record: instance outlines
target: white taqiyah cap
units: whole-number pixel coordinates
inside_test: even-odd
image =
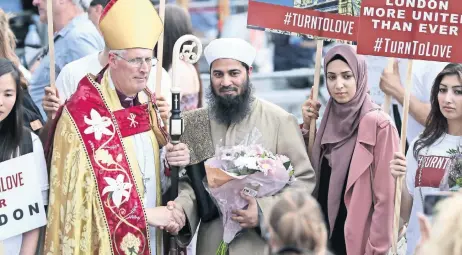
[[[204,54],[209,66],[217,59],[232,59],[240,61],[248,65],[249,67],[252,66],[254,60],[256,56],[256,50],[251,44],[246,41],[242,39],[236,38],[219,38],[221,39],[216,39],[210,42],[204,51]]]

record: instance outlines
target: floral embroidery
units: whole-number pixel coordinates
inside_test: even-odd
[[[64,224],[64,228],[65,234],[68,234],[77,221],[79,217],[77,212],[78,208],[76,206],[76,201],[77,200],[73,199],[72,200],[68,200],[66,204],[66,208],[61,205],[61,209],[62,217],[63,217],[62,221]]]
[[[110,118],[106,117],[102,117],[96,110],[92,109],[90,113],[91,117],[91,119],[90,119],[86,116],[84,116],[84,120],[86,124],[90,125],[90,127],[86,128],[84,131],[85,134],[90,134],[94,133],[96,141],[97,140],[101,140],[103,134],[106,135],[113,135],[113,132],[108,129],[107,127],[111,126],[112,122]]]
[[[115,207],[119,208],[122,202],[123,197],[127,198],[130,196],[130,192],[126,190],[131,189],[132,185],[131,183],[124,183],[124,177],[121,173],[115,179],[108,177],[104,177],[105,181],[110,185],[106,187],[105,187],[102,193],[103,197],[106,193],[110,192],[110,198],[111,196],[113,203],[117,206]]]
[[[103,164],[106,164],[107,167],[109,167],[116,164],[111,154],[105,149],[98,149],[95,154],[95,159]]]
[[[74,253],[75,243],[74,239],[67,237],[69,236],[64,236],[62,242],[62,247],[61,245],[62,253],[64,255],[70,255]]]
[[[134,255],[138,254],[140,248],[141,242],[136,236],[131,233],[128,233],[128,234],[124,236],[123,240],[122,240],[120,248],[123,250],[126,255]]]
[[[121,162],[123,158],[122,154],[118,154],[117,159],[116,157],[117,162]]]

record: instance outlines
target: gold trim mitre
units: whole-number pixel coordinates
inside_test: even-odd
[[[134,48],[143,48],[153,50],[163,30],[163,25],[159,16],[150,0],[111,0],[107,5],[102,14],[100,19],[99,26],[107,46],[112,50],[118,50]]]

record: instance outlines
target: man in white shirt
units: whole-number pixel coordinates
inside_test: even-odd
[[[412,82],[407,133],[407,141],[411,142],[423,131],[426,120],[430,112],[431,107],[430,102],[430,96],[432,87],[435,79],[448,63],[418,60],[413,60]],[[399,103],[398,107],[401,120],[403,115],[403,105],[405,94],[405,88],[401,81],[407,78],[401,79],[399,75],[405,75],[407,74],[400,73],[397,61],[395,61],[394,69],[392,72],[384,71],[381,78],[380,85],[381,90],[386,94],[391,96]]]

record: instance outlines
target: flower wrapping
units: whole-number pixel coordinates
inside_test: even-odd
[[[204,181],[204,185],[219,209],[223,224],[224,229],[223,242],[228,245],[242,229],[238,222],[231,219],[232,215],[232,211],[239,209],[245,209],[248,204],[246,200],[241,197],[241,192],[257,198],[271,196],[276,194],[293,181],[293,173],[294,171],[289,158],[283,155],[275,155],[269,151],[264,149],[262,145],[256,143],[260,133],[255,128],[240,145],[232,146],[227,146],[217,147],[215,157],[208,160],[204,163],[206,172],[206,181]]]

